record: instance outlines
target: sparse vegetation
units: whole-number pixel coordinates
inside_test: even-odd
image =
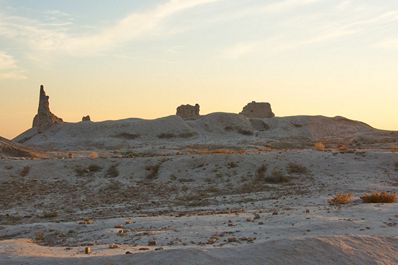
[[[157,165],[152,165],[148,166],[145,168],[148,173],[146,177],[146,179],[153,179],[157,178],[158,173],[160,168],[160,164],[155,164]]]
[[[95,164],[91,164],[90,166],[89,164],[88,170],[91,172],[98,172],[102,170],[102,167],[99,166]]]
[[[227,166],[229,169],[236,168],[238,167],[238,163],[236,162],[232,162],[234,161],[230,162],[227,164]]]
[[[291,174],[306,174],[308,173],[308,169],[304,166],[296,163],[289,163],[287,169],[288,173]]]
[[[91,164],[86,168],[79,167],[81,166],[75,168],[75,172],[77,176],[81,177],[85,177],[86,176],[91,175],[102,170],[102,167],[99,166],[95,164]]]
[[[29,175],[31,167],[30,169],[30,166],[26,166],[20,171],[19,175],[22,177],[25,177]]]
[[[352,197],[353,197],[352,193],[337,193],[334,197],[328,200],[328,203],[331,205],[339,205],[346,204],[352,201]]]
[[[255,174],[256,180],[259,180],[264,179],[267,171],[267,165],[263,164],[265,165],[263,165],[258,168],[257,169]]]
[[[350,149],[344,144],[340,144],[339,146],[338,144],[337,150],[338,148],[339,152],[346,152]]]
[[[246,136],[252,136],[254,134],[253,131],[248,130],[240,128],[237,130],[238,133]]]
[[[289,179],[285,174],[284,175],[282,171],[278,169],[274,169],[270,175],[265,178],[265,182],[268,183],[275,184],[279,184],[289,182]]]
[[[90,152],[88,156],[89,158],[93,159],[97,159],[98,157],[98,153],[96,152]]]
[[[139,134],[125,133],[121,133],[114,136],[116,138],[120,138],[128,140],[133,140],[139,138],[140,136]]]
[[[195,136],[196,135],[195,133],[187,132],[186,133],[182,133],[177,136],[180,138],[191,138]]]
[[[39,231],[35,233],[35,235],[34,239],[36,242],[40,242],[44,240],[45,238],[44,233],[43,231]]]
[[[44,218],[49,219],[56,218],[58,216],[58,212],[56,211],[45,211],[41,217]]]
[[[254,134],[253,131],[242,128],[230,126],[226,126],[225,128],[224,126],[224,130],[228,132],[236,132],[243,135],[250,136]]]
[[[325,151],[326,147],[325,144],[322,143],[322,142],[318,142],[314,144],[314,146],[315,150],[320,151]]]
[[[173,133],[162,133],[157,136],[159,139],[169,139],[174,138],[177,136]]]
[[[370,193],[365,193],[362,197],[361,195],[361,200],[365,203],[393,203],[397,201],[397,194],[394,192],[374,192]]]
[[[164,139],[181,138],[191,138],[195,136],[196,134],[192,132],[184,132],[186,133],[181,133],[177,135],[173,133],[162,133],[157,136],[160,139]]]
[[[119,171],[117,167],[119,166],[116,163],[115,165],[111,165],[108,169],[106,173],[106,177],[113,178],[115,178],[119,176]]]

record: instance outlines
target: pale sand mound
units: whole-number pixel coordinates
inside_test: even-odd
[[[37,151],[19,144],[14,143],[2,137],[0,137],[0,158],[14,158],[12,157],[19,158],[41,158],[45,157],[45,153]]]
[[[330,237],[307,238],[292,240],[286,239],[232,248],[194,249],[179,249],[149,252],[139,254],[108,256],[110,252],[105,250],[103,254],[98,251],[90,256],[82,254],[66,254],[75,253],[75,249],[67,251],[61,248],[52,248],[41,247],[25,240],[13,240],[0,242],[0,264],[24,264],[29,265],[38,264],[42,265],[65,264],[138,264],[142,265],[149,264],[193,264],[197,265],[212,264],[222,265],[245,264],[297,265],[301,264],[306,265],[351,264],[382,264],[387,265],[398,264],[398,239],[366,236],[359,237],[347,236],[334,236]]]

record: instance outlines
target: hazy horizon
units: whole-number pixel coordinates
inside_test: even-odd
[[[342,116],[367,123],[378,129],[398,130],[396,101],[398,78],[398,2],[390,0],[381,2],[338,0],[294,0],[272,1],[246,0],[233,1],[217,0],[109,1],[98,5],[98,1],[66,1],[0,0],[0,81],[1,93],[0,136],[12,138],[31,127],[33,118],[37,111],[39,86],[43,84],[50,99],[50,106],[53,113],[67,121],[76,122],[88,114],[95,121],[137,117],[150,119],[174,114],[177,105],[200,103],[202,114],[214,112],[239,112],[250,101],[270,102],[276,116],[309,115]]]

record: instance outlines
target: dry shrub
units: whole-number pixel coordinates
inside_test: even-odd
[[[102,170],[103,169],[99,166],[94,164],[91,164],[88,168],[89,171],[92,172],[98,172]]]
[[[240,128],[237,130],[238,133],[246,136],[252,136],[254,134],[253,131],[248,130]]]
[[[175,134],[171,133],[162,133],[157,136],[159,139],[168,139],[175,138],[176,136]]]
[[[25,177],[29,174],[30,170],[30,167],[29,166],[25,166],[20,172],[19,174],[21,177]]]
[[[353,197],[352,193],[337,193],[334,197],[328,200],[328,203],[331,205],[339,205],[346,204],[352,201],[352,197]]]
[[[117,168],[119,166],[117,165],[113,165],[109,167],[106,173],[106,177],[113,178],[117,177],[119,176],[119,172]]]
[[[93,151],[94,152],[90,152],[88,155],[89,158],[93,159],[97,159],[98,157],[98,153]]]
[[[196,133],[188,132],[184,133],[182,133],[177,136],[180,138],[192,138],[192,137],[196,136]]]
[[[315,150],[320,151],[325,151],[325,144],[322,143],[322,142],[318,142],[314,144],[314,146]]]
[[[271,175],[266,177],[265,180],[266,183],[275,184],[279,184],[289,182],[289,178],[285,175],[280,170],[276,169],[274,169],[271,174]]]
[[[339,144],[337,148],[338,148],[339,152],[346,152],[350,149],[344,144]]]
[[[146,179],[153,179],[157,178],[158,172],[159,174],[160,164],[157,164],[155,165],[148,166],[145,168],[148,173],[146,177]]]
[[[128,140],[133,140],[139,138],[140,136],[139,134],[135,134],[129,133],[123,132],[125,133],[121,133],[114,136],[116,138],[120,138]]]
[[[394,192],[373,192],[371,193],[365,193],[361,198],[364,203],[392,203],[396,202],[397,198],[397,194]]]
[[[43,231],[39,231],[35,233],[35,235],[34,239],[36,242],[40,242],[44,240],[45,238],[44,232]]]
[[[394,153],[398,152],[398,145],[394,144],[391,144],[388,149],[389,149],[389,151]]]
[[[287,170],[289,174],[306,174],[308,173],[308,169],[304,166],[296,163],[289,163],[288,166]]]
[[[256,176],[256,180],[264,179],[267,171],[267,165],[263,164],[265,165],[260,166],[256,171],[255,176]]]
[[[41,216],[42,218],[51,219],[49,218],[54,218],[58,217],[58,212],[56,211],[44,211],[42,216]]]

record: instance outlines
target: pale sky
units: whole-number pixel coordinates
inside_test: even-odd
[[[377,128],[398,130],[398,0],[156,0],[0,0],[0,135],[11,139],[30,127],[38,105],[39,86],[43,83],[50,98],[51,111],[66,121],[75,122],[88,113],[95,121],[133,117],[154,118],[175,114],[177,105],[199,103],[203,114],[217,111],[238,113],[245,104],[253,100],[270,102],[277,116],[310,115],[342,116],[363,121]]]

